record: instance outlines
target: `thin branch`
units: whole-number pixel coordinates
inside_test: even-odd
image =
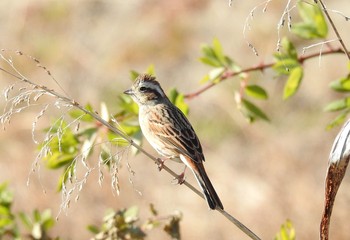
[[[13,77],[18,79],[32,86],[37,89],[40,89],[48,93],[62,101],[78,109],[91,116],[105,126],[111,131],[116,134],[120,136],[124,139],[129,142],[130,145],[134,147],[156,163],[157,165],[161,164],[160,159],[155,157],[146,151],[139,145],[132,140],[129,136],[119,129],[116,128],[108,122],[101,118],[97,113],[88,111],[77,102],[74,100],[62,95],[58,93],[52,89],[50,89],[45,86],[34,83],[25,77],[23,75],[19,76],[5,69],[0,67],[0,71],[2,71]],[[239,229],[252,239],[255,240],[260,240],[260,238],[243,224],[227,212],[224,210],[217,208],[215,209],[224,216],[231,222],[236,225]],[[190,189],[199,196],[204,199],[203,194],[192,185],[186,181],[184,181],[184,185]],[[165,165],[161,168],[167,172],[174,177],[179,177],[175,172]]]
[[[208,84],[198,90],[195,91],[184,95],[185,98],[189,99],[189,100],[198,96],[218,84],[228,79],[229,78],[245,73],[257,71],[262,71],[266,69],[272,68],[275,63],[276,62],[269,62],[271,63],[261,64],[257,66],[244,69],[240,71],[233,71],[228,69],[223,73],[218,81],[208,83]],[[298,62],[302,64],[305,61],[313,58],[318,57],[321,55],[329,55],[337,53],[344,53],[343,49],[341,48],[337,48],[339,49],[330,49],[316,53],[310,54],[305,56],[303,55],[298,58]]]
[[[350,55],[349,51],[348,51],[346,46],[337,29],[332,19],[329,14],[325,5],[322,0],[318,0],[318,1],[321,5],[321,6],[333,29],[341,45],[349,60],[350,60]]]

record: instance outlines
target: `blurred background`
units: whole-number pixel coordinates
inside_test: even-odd
[[[182,93],[189,93],[201,88],[199,81],[211,69],[198,61],[201,43],[211,43],[215,37],[220,40],[226,53],[244,68],[270,62],[278,40],[277,25],[283,13],[287,1],[271,1],[267,6],[267,12],[262,11],[265,5],[260,1],[234,1],[231,8],[228,1],[189,0],[185,1],[136,0],[128,1],[8,0],[1,0],[0,5],[0,49],[20,50],[39,59],[72,98],[84,105],[89,102],[95,109],[99,109],[101,101],[105,102],[111,111],[117,111],[117,97],[132,84],[128,72],[132,69],[142,72],[151,64],[155,64],[156,74],[164,89],[175,87]],[[329,152],[339,127],[327,132],[324,127],[336,116],[322,111],[325,105],[341,96],[330,90],[328,86],[330,82],[347,74],[347,57],[338,54],[315,58],[304,63],[305,73],[302,86],[296,95],[286,102],[282,100],[284,80],[279,78],[270,70],[250,74],[251,81],[259,83],[268,90],[270,100],[257,103],[270,117],[271,123],[260,121],[250,125],[237,109],[234,100],[234,92],[238,85],[238,79],[229,79],[190,101],[190,119],[202,143],[206,157],[205,167],[227,211],[241,221],[263,239],[272,239],[287,218],[293,222],[298,239],[317,239],[323,205],[324,182]],[[181,231],[183,239],[249,239],[216,211],[209,211],[205,202],[185,187],[172,184],[172,177],[164,171],[158,172],[157,167],[142,155],[124,159],[124,164],[119,174],[121,189],[119,197],[111,189],[108,175],[100,188],[96,172],[92,174],[80,194],[80,201],[73,203],[65,213],[61,213],[52,233],[60,236],[64,239],[86,239],[91,236],[85,228],[89,224],[99,225],[108,207],[115,209],[137,205],[141,208],[141,217],[149,216],[148,205],[152,202],[160,213],[166,215],[178,210],[182,212]],[[0,133],[0,182],[7,181],[15,194],[14,210],[18,211],[51,208],[55,217],[60,213],[61,195],[55,190],[60,172],[48,170],[42,165],[39,173],[30,174],[32,164],[35,158],[37,146],[32,142],[31,131],[32,123],[39,111],[35,108],[14,117],[10,125]],[[331,225],[331,235],[333,239],[350,239],[347,222],[350,217],[350,190],[350,177],[346,176],[337,197]],[[40,83],[54,86],[45,73],[29,61],[12,55],[22,73]],[[334,13],[333,18],[348,48],[350,44],[349,22]],[[338,10],[350,9],[347,0],[328,2],[328,8]],[[46,114],[38,125],[38,133],[56,116],[54,112]],[[5,89],[14,80],[0,72],[0,88]],[[318,41],[304,42],[292,37],[300,53],[303,48]],[[150,233],[149,239],[168,239],[161,230]],[[127,162],[135,173],[130,184]],[[180,173],[182,166],[176,163],[168,163]],[[254,54],[247,42],[252,43],[260,55]],[[281,36],[290,35],[285,27],[279,31]],[[318,52],[320,47],[309,49],[305,54]],[[197,185],[189,171],[186,179]],[[298,21],[298,17],[294,8],[292,21]],[[330,29],[329,39],[334,39],[334,32]],[[250,26],[243,35],[243,30],[248,22]],[[0,106],[4,107],[5,99],[1,98]],[[145,148],[154,153],[146,142]],[[249,14],[255,8],[253,19]],[[25,185],[30,175],[30,185]],[[350,12],[343,12],[349,17]]]

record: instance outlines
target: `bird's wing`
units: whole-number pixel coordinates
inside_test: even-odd
[[[153,123],[150,125],[151,131],[168,147],[173,149],[174,151],[189,157],[195,161],[198,162],[204,161],[204,157],[201,145],[197,136],[191,125],[183,113],[179,109],[174,106],[170,107],[163,107],[161,111],[157,111],[158,117],[149,120]]]

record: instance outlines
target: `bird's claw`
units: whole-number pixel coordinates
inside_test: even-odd
[[[173,180],[177,180],[176,184],[182,185],[185,181],[185,173],[184,172],[182,173],[176,177],[175,176]]]
[[[161,171],[163,169],[165,160],[158,158],[157,160],[158,170]]]

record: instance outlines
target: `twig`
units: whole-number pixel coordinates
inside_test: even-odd
[[[318,1],[321,5],[321,6],[333,29],[341,45],[349,60],[350,60],[350,55],[349,51],[348,51],[346,46],[337,29],[332,19],[329,14],[325,5],[322,0],[318,0]]]
[[[184,97],[190,100],[191,99],[196,97],[218,84],[229,78],[245,73],[256,71],[263,71],[263,70],[271,68],[275,63],[276,62],[269,62],[271,63],[261,64],[257,66],[244,69],[240,71],[235,71],[237,72],[228,69],[223,73],[218,81],[208,83],[208,84],[198,90],[195,91],[184,95]],[[303,55],[298,58],[298,63],[302,63],[307,60],[317,57],[321,55],[328,55],[338,53],[344,53],[343,49],[341,48],[337,48],[339,49],[330,49],[317,53],[310,54],[305,56],[306,55]]]
[[[156,163],[157,164],[161,164],[160,160],[152,155],[146,151],[139,145],[132,140],[129,136],[119,129],[116,128],[108,122],[101,118],[97,113],[93,112],[87,110],[74,100],[62,95],[58,93],[52,89],[50,89],[45,86],[39,85],[31,81],[23,76],[19,76],[5,69],[0,67],[0,71],[2,71],[13,77],[18,79],[32,86],[37,89],[40,89],[48,93],[62,101],[78,109],[91,116],[105,126],[111,131],[120,136],[124,139],[129,142],[130,145],[134,147]],[[224,216],[231,222],[236,225],[239,229],[252,239],[255,240],[260,240],[260,238],[243,224],[227,212],[224,210],[217,208],[216,210]],[[195,188],[195,187],[186,181],[184,181],[184,185],[190,189],[200,197],[204,198],[200,191]],[[167,172],[174,177],[179,176],[175,172],[165,165],[163,165],[163,169]]]

